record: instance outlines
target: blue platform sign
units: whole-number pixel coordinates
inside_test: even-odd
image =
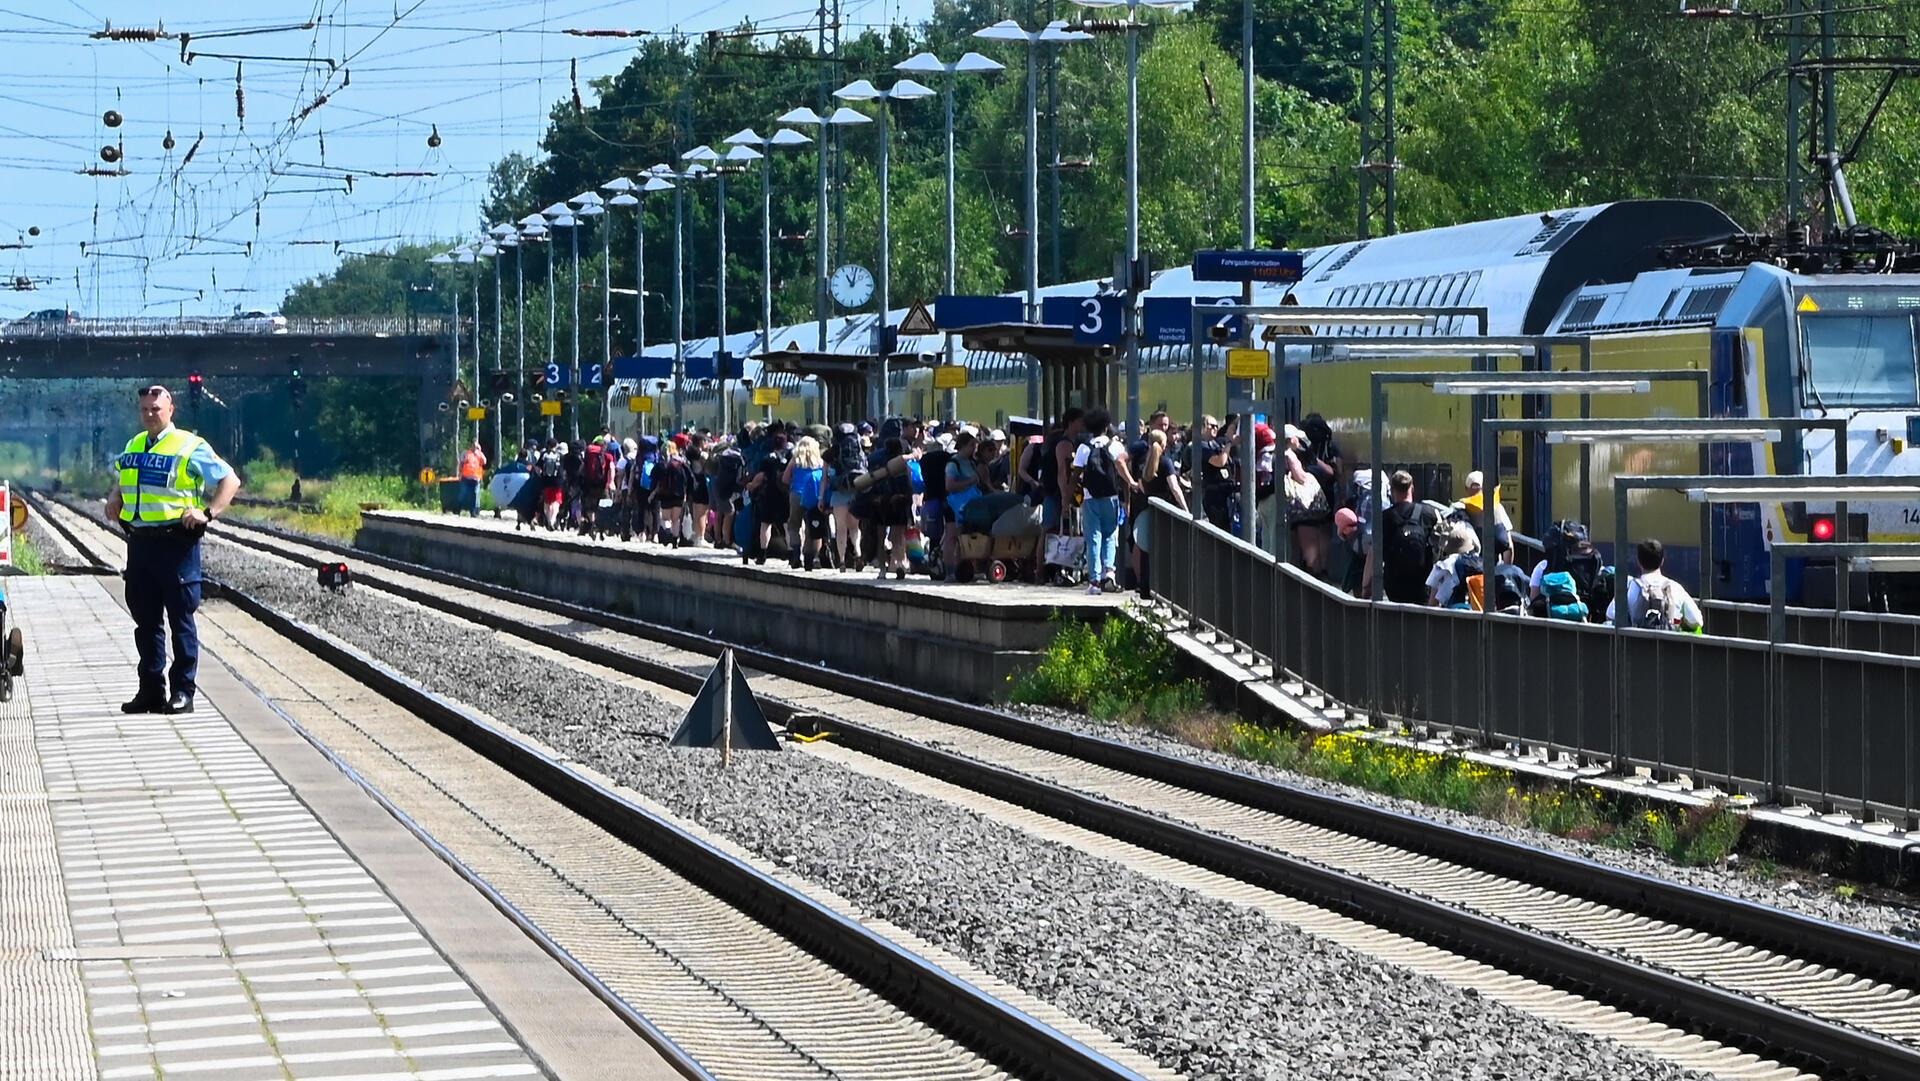
[[[1186,345],[1191,343],[1193,311],[1195,305],[1223,305],[1238,306],[1241,302],[1239,297],[1196,297],[1174,296],[1163,297],[1147,296],[1142,299],[1142,341],[1147,344],[1170,345]],[[1235,315],[1228,322],[1230,337],[1242,338],[1242,317]]]
[[[1092,296],[1050,297],[1042,298],[1041,322],[1048,326],[1072,326],[1074,342],[1081,345],[1102,345],[1117,344],[1122,338],[1124,309],[1121,297],[1114,295],[1090,295]]]
[[[1192,276],[1197,281],[1247,282],[1291,284],[1299,281],[1303,275],[1304,257],[1302,252],[1282,250],[1201,250],[1194,253]]]
[[[994,295],[952,295],[935,297],[933,308],[935,324],[942,331],[990,325],[1021,323],[1025,321],[1023,298]]]
[[[563,388],[571,385],[572,377],[571,366],[567,364],[549,363],[546,367],[546,382],[550,387]],[[582,362],[580,370],[582,387],[597,388],[602,386],[605,365],[597,362]]]
[[[613,368],[615,378],[620,380],[669,379],[672,374],[672,358],[643,356],[639,357],[623,356],[614,359]]]

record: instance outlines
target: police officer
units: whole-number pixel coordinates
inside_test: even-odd
[[[210,521],[226,510],[240,486],[239,478],[202,438],[173,426],[175,404],[167,388],[154,384],[137,393],[143,432],[133,437],[113,463],[119,482],[107,497],[107,514],[117,517],[128,538],[125,599],[136,624],[139,692],[121,707],[124,713],[192,713],[199,644],[194,617],[201,595],[200,541]],[[168,668],[163,617],[172,637],[173,662]],[[210,500],[203,493],[207,486],[214,487]]]

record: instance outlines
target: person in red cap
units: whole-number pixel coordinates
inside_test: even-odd
[[[672,437],[672,441],[677,448],[684,452],[691,442],[690,436],[683,432],[677,433]]]

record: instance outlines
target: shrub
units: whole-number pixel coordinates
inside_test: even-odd
[[[1101,719],[1137,721],[1161,728],[1178,725],[1205,709],[1205,691],[1196,681],[1173,678],[1174,650],[1157,632],[1130,618],[1113,614],[1097,627],[1078,620],[1063,620],[1037,667],[1016,679],[1010,696],[1017,702],[1058,706],[1082,711]]]

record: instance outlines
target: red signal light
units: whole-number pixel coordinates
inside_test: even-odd
[[[1815,518],[1811,525],[1810,535],[1813,540],[1823,542],[1833,540],[1836,534],[1836,528],[1834,519],[1827,517]]]
[[[191,373],[188,378],[189,383],[196,385],[203,383],[203,376],[198,373]]]

